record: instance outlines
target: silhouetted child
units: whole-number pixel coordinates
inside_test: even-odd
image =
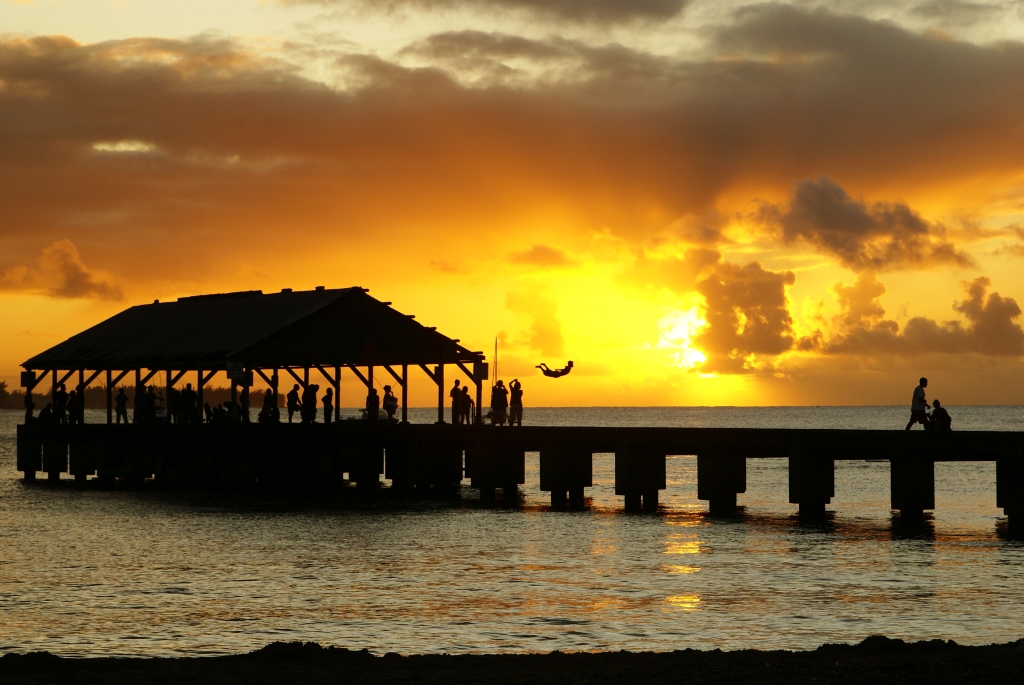
[[[376,388],[371,387],[367,396],[365,407],[367,413],[367,417],[370,422],[376,422],[379,415],[380,405],[380,398]]]
[[[461,415],[460,422],[468,425],[472,423],[472,414],[475,403],[470,393],[470,390],[468,386],[464,386],[460,403],[460,407]]]
[[[334,409],[334,404],[333,389],[328,388],[325,393],[323,400],[323,407],[324,423],[329,424],[332,422]]]
[[[389,422],[393,421],[398,408],[398,399],[394,394],[390,385],[385,385],[384,388],[385,393],[382,402],[383,408],[387,415],[387,418]],[[455,399],[453,395],[453,412],[455,405]]]

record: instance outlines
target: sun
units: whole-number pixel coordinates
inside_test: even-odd
[[[670,310],[659,319],[658,324],[660,334],[656,348],[674,350],[669,354],[675,366],[689,370],[706,361],[706,355],[701,351],[692,347],[692,340],[707,323],[699,314],[698,308],[695,306],[687,310],[675,309]]]

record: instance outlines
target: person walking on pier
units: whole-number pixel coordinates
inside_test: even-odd
[[[514,425],[522,426],[523,403],[522,401],[523,393],[521,384],[517,379],[513,379],[510,383],[510,410],[509,423],[510,427]]]
[[[286,402],[288,413],[288,421],[291,425],[294,413],[301,409],[301,403],[299,397],[299,385],[295,384],[290,392],[286,395]]]
[[[390,385],[385,385],[384,388],[385,393],[382,402],[383,409],[387,415],[387,419],[389,423],[394,421],[394,417],[398,407],[398,399],[394,394]]]
[[[332,422],[334,409],[334,404],[333,389],[328,388],[325,393],[323,400],[323,409],[324,423],[329,424]]]
[[[376,388],[371,387],[368,393],[365,406],[367,417],[370,422],[376,422],[379,416],[380,404],[380,398]]]
[[[128,420],[127,407],[128,397],[123,387],[121,387],[115,398],[115,405],[116,423],[121,425],[122,418],[126,426],[129,422]]]
[[[925,390],[928,384],[928,379],[923,377],[919,381],[919,385],[914,389],[911,410],[911,416],[910,420],[906,426],[905,430],[910,430],[915,423],[919,423],[923,426],[927,426],[928,417],[926,411],[929,406],[925,396]]]

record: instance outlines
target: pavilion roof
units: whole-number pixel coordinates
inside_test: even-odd
[[[453,340],[368,295],[362,287],[269,293],[251,291],[183,297],[173,302],[156,302],[132,307],[27,360],[22,366],[30,370],[71,369],[226,369],[229,362],[257,368],[286,367],[443,364],[482,361],[482,353],[467,350]]]

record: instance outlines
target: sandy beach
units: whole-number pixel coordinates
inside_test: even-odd
[[[969,647],[939,640],[911,643],[875,636],[855,645],[824,645],[815,650],[799,652],[746,650],[733,652],[688,650],[663,653],[634,653],[630,652],[479,655],[424,655],[402,656],[392,653],[383,656],[313,643],[274,643],[250,654],[216,657],[168,658],[110,658],[66,659],[44,652],[5,655],[0,660],[0,679],[9,684],[80,683],[142,683],[153,684],[190,682],[258,685],[264,683],[544,683],[756,683],[760,685],[803,683],[866,683],[991,684],[1024,682],[1024,640],[1007,644]]]

